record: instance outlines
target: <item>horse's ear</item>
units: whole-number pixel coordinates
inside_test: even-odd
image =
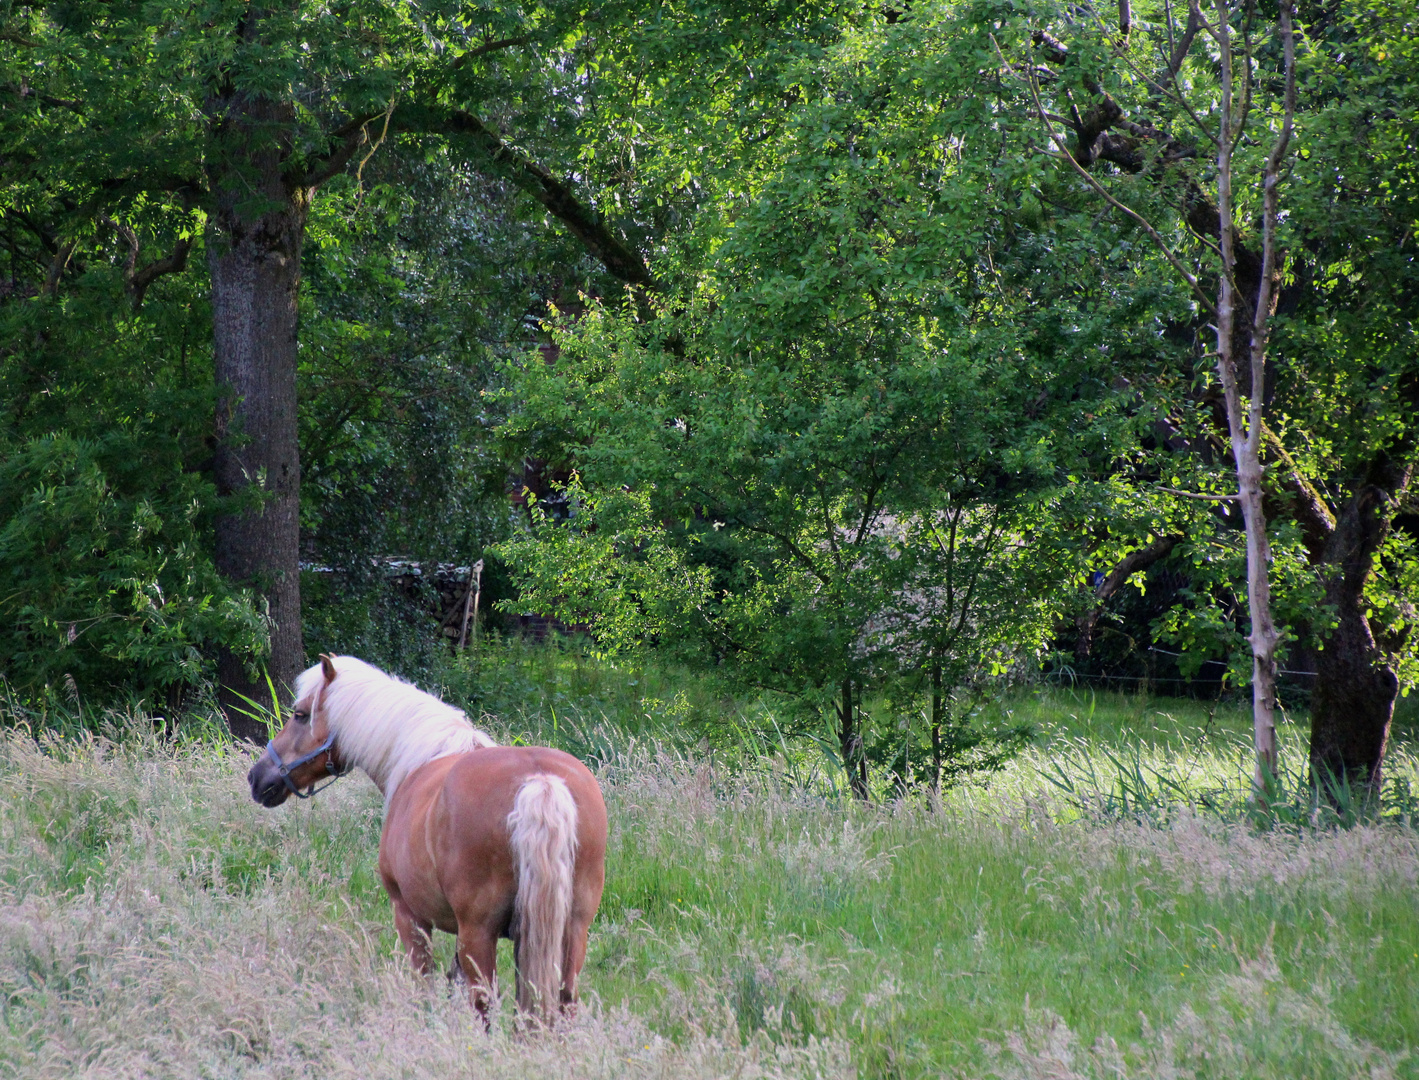
[[[320,658],[322,671],[327,684],[336,678],[337,672],[333,662],[333,657],[327,654],[321,654]]]

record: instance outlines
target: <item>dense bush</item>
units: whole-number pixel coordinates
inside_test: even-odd
[[[201,477],[184,471],[174,447],[120,428],[96,440],[63,433],[35,438],[5,450],[0,477],[0,602],[6,680],[24,691],[65,684],[75,693],[109,696],[117,692],[172,695],[204,678],[204,652],[219,646],[261,654],[266,627],[249,594],[229,588],[217,573],[203,540],[216,495]]]
[[[215,567],[211,539],[213,521],[223,505],[209,476],[213,414],[208,310],[189,279],[167,279],[151,290],[143,307],[135,312],[124,292],[120,269],[124,247],[112,233],[98,236],[72,297],[10,296],[0,308],[0,663],[0,677],[23,697],[78,694],[87,705],[143,697],[169,708],[208,677],[216,649],[227,647],[259,659],[266,649],[266,621],[252,596],[222,580]]]

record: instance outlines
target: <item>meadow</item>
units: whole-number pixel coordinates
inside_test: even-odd
[[[841,790],[828,759],[783,737],[765,702],[734,701],[678,672],[611,665],[557,650],[521,650],[449,677],[446,692],[478,703],[498,739],[560,742],[594,761],[612,814],[607,890],[592,938],[579,1016],[552,1036],[519,1034],[506,1001],[488,1035],[441,976],[423,984],[406,969],[375,872],[381,800],[359,774],[310,801],[266,812],[250,801],[243,779],[250,757],[195,724],[173,738],[146,716],[108,716],[105,730],[34,736],[36,717],[10,703],[0,765],[0,1074],[30,1077],[224,1076],[911,1077],[1419,1077],[1419,842],[1405,793],[1419,780],[1412,713],[1398,723],[1390,768],[1396,794],[1379,819],[1342,826],[1313,814],[1260,824],[1244,810],[1247,715],[1235,706],[1041,687],[1019,690],[997,708],[1038,725],[1036,743],[997,776],[944,793],[858,803]],[[1303,733],[1288,725],[1282,752],[1293,765],[1304,757]],[[697,734],[713,712],[723,713],[720,740]]]

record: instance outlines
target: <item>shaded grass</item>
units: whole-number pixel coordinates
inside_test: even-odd
[[[455,657],[446,668],[442,693],[501,731],[505,740],[556,744],[591,762],[607,762],[640,742],[713,756],[735,771],[772,774],[791,786],[833,794],[846,793],[830,722],[807,717],[796,704],[771,694],[737,695],[715,678],[626,656],[613,662],[592,660],[578,640],[554,638],[544,647],[516,639],[493,640],[480,652]],[[984,730],[1006,730],[1024,722],[1036,732],[1032,745],[1001,772],[968,780],[965,793],[989,784],[990,803],[1018,803],[1042,782],[1086,814],[1120,812],[1164,819],[1179,806],[1235,817],[1250,816],[1251,718],[1249,702],[1233,697],[1211,702],[1045,686],[1012,691],[977,708],[973,720]],[[1389,817],[1412,817],[1419,806],[1419,694],[1399,701],[1386,766],[1387,786],[1383,808],[1366,807],[1361,793],[1339,792],[1353,804],[1339,819],[1345,821],[1382,810]],[[1307,774],[1308,717],[1283,710],[1279,718],[1280,788],[1271,808],[1278,823],[1319,822],[1330,808],[1318,805]],[[866,697],[865,713],[895,726],[887,696]],[[896,796],[895,776],[879,770],[872,787],[881,799]]]
[[[1056,764],[1078,783],[1109,781],[1107,751],[1208,783],[1237,782],[1245,714],[1138,698],[1026,694],[1002,706],[1037,722],[1040,741],[986,787],[962,787],[935,809],[918,800],[865,807],[839,795],[814,754],[790,743],[754,768],[655,712],[676,677],[594,667],[564,656],[526,678],[526,706],[498,723],[501,734],[594,748],[612,819],[607,888],[583,979],[590,1003],[575,1026],[550,1041],[511,1038],[505,1013],[492,1037],[483,1036],[440,980],[425,988],[406,972],[375,870],[381,804],[371,785],[356,775],[310,803],[264,812],[244,792],[245,754],[201,737],[176,745],[139,721],[105,739],[83,736],[37,743],[21,731],[0,745],[0,1072],[34,1076],[107,1075],[831,1076],[1419,1076],[1419,836],[1403,823],[1257,831],[1242,821],[1176,807],[1157,821],[1087,813],[1041,773]],[[678,685],[693,709],[727,707],[713,688]],[[1412,751],[1401,740],[1392,769],[1413,771]],[[729,702],[750,723],[755,703]],[[1295,754],[1300,733],[1286,732],[1285,753]]]

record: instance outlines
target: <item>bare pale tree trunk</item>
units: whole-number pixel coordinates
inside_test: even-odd
[[[1290,0],[1281,2],[1280,25],[1286,57],[1286,102],[1283,123],[1263,172],[1263,255],[1259,285],[1252,308],[1247,396],[1243,406],[1234,336],[1238,304],[1232,154],[1243,132],[1234,97],[1236,71],[1227,0],[1216,0],[1217,25],[1209,25],[1196,13],[1219,47],[1221,71],[1221,108],[1217,160],[1217,188],[1222,270],[1217,311],[1217,369],[1224,393],[1230,441],[1238,478],[1238,500],[1244,520],[1247,545],[1247,573],[1253,671],[1254,787],[1257,798],[1265,802],[1279,765],[1276,729],[1276,649],[1281,637],[1272,618],[1269,573],[1271,557],[1263,500],[1262,444],[1267,342],[1277,276],[1275,232],[1278,213],[1278,186],[1291,135],[1294,106],[1294,52]],[[1244,56],[1243,86],[1252,78],[1250,54]]]

